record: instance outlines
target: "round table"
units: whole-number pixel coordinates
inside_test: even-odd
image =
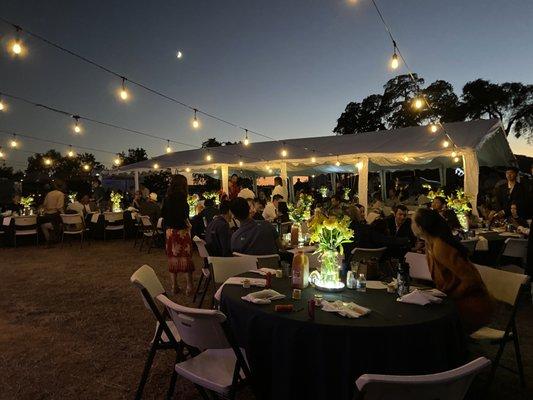
[[[221,310],[227,315],[229,323],[240,346],[245,348],[248,361],[252,370],[254,391],[257,397],[263,399],[353,399],[356,378],[365,373],[396,374],[422,374],[438,372],[456,367],[464,362],[466,346],[459,319],[452,301],[446,298],[442,303],[422,306],[396,302],[396,294],[390,294],[383,290],[368,289],[364,293],[347,289],[337,294],[324,294],[324,300],[334,300],[351,301],[371,309],[371,313],[358,319],[349,319],[317,308],[314,322],[308,319],[307,302],[317,291],[310,287],[302,291],[302,300],[292,300],[290,280],[286,278],[272,278],[272,288],[288,297],[266,305],[257,305],[241,300],[242,296],[260,289],[256,288],[247,289],[233,285],[224,285],[221,296]],[[294,305],[295,313],[275,313],[274,304],[290,304]],[[247,273],[240,275],[258,278],[256,274]]]

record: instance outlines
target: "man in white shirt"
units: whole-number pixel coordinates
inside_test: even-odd
[[[288,201],[288,194],[287,189],[284,185],[283,187],[283,182],[281,177],[275,177],[274,181],[275,185],[275,186],[272,192],[272,200],[275,195],[280,195],[282,199],[281,200],[281,201],[286,202]]]
[[[277,219],[278,215],[278,207],[279,203],[282,199],[282,196],[278,194],[275,194],[272,199],[272,201],[268,203],[265,207],[262,215],[263,215],[264,220],[272,222],[273,221]]]
[[[247,200],[252,199],[252,201],[255,197],[255,193],[250,189],[246,187],[245,187],[238,193],[237,197],[243,198]]]

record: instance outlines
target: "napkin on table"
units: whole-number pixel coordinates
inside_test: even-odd
[[[328,312],[335,312],[342,316],[350,318],[358,318],[361,316],[368,314],[371,310],[367,308],[358,305],[352,302],[348,303],[345,303],[339,300],[333,302],[323,301],[321,302],[322,306],[322,310]]]
[[[249,272],[256,273],[264,276],[268,273],[275,276],[276,272],[276,270],[271,268],[261,268],[259,269],[253,269],[249,270]]]
[[[285,298],[286,296],[274,290],[270,289],[263,290],[247,294],[246,296],[240,297],[244,300],[257,304],[270,304],[274,300]]]
[[[426,290],[419,290],[417,289],[401,297],[397,298],[397,301],[405,303],[421,305],[426,305],[430,303],[441,303],[443,297],[446,297],[446,294],[436,289]]]
[[[11,222],[12,217],[8,216],[3,218],[3,225],[5,226],[9,226]]]
[[[258,278],[233,277],[230,277],[223,283],[217,291],[214,296],[217,301],[220,301],[221,295],[224,285],[228,284],[231,285],[238,285],[242,286],[243,282],[243,280],[247,279],[250,281],[250,285],[252,286],[261,287],[265,287],[266,285],[266,279]]]

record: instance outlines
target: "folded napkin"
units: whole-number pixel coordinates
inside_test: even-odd
[[[99,215],[101,215],[97,212],[96,212],[92,214],[91,219],[91,223],[98,223]]]
[[[478,241],[477,242],[475,248],[476,251],[488,251],[489,249],[489,243],[487,239],[483,236],[477,236]]]
[[[368,314],[371,310],[358,305],[352,302],[348,303],[345,303],[339,300],[332,302],[324,301],[321,302],[322,306],[322,310],[328,312],[335,312],[342,316],[350,318],[358,318],[361,316]]]
[[[214,296],[216,300],[220,301],[221,295],[223,288],[226,284],[233,285],[238,285],[242,286],[243,284],[243,280],[247,279],[250,281],[250,285],[252,286],[259,287],[265,287],[266,285],[266,279],[258,278],[231,277],[230,277],[223,283],[217,291]]]
[[[387,285],[386,285],[380,281],[370,280],[368,282],[367,280],[366,287],[368,289],[387,289]]]
[[[249,272],[256,273],[264,276],[268,274],[269,273],[275,276],[276,272],[276,270],[271,268],[262,268],[258,269],[253,269],[249,270]]]
[[[499,234],[501,235],[499,236],[508,237],[517,237],[519,238],[523,236],[519,233],[511,232],[503,232]]]
[[[13,211],[12,210],[8,210],[0,214],[1,215],[5,217],[11,216],[13,213]]]
[[[9,226],[11,222],[12,217],[4,217],[3,220],[3,225],[5,226]]]
[[[446,294],[436,289],[425,290],[421,290],[415,289],[415,290],[401,297],[397,298],[397,301],[405,303],[422,305],[426,305],[430,303],[441,303],[443,297],[446,297]]]
[[[243,300],[251,302],[257,304],[270,304],[271,301],[285,298],[286,296],[274,290],[270,289],[266,289],[257,292],[249,293],[248,295],[241,297]]]

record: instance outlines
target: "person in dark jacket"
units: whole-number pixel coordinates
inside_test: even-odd
[[[401,204],[394,207],[394,214],[386,218],[388,230],[389,235],[400,238],[407,238],[412,248],[416,243],[416,238],[412,231],[411,226],[411,221],[408,217],[408,208],[404,205]]]
[[[205,229],[205,236],[206,246],[209,253],[212,256],[228,257],[232,255],[231,248],[231,241],[232,231],[229,225],[232,219],[232,215],[230,211],[230,201],[224,201],[220,203],[219,214],[215,216]]]
[[[507,182],[496,188],[497,210],[507,218],[511,215],[511,205],[516,204],[518,208],[519,216],[524,218],[527,217],[527,210],[529,206],[527,203],[528,194],[526,188],[521,183],[517,181],[518,173],[518,169],[515,167],[509,167],[506,171],[506,176]]]

